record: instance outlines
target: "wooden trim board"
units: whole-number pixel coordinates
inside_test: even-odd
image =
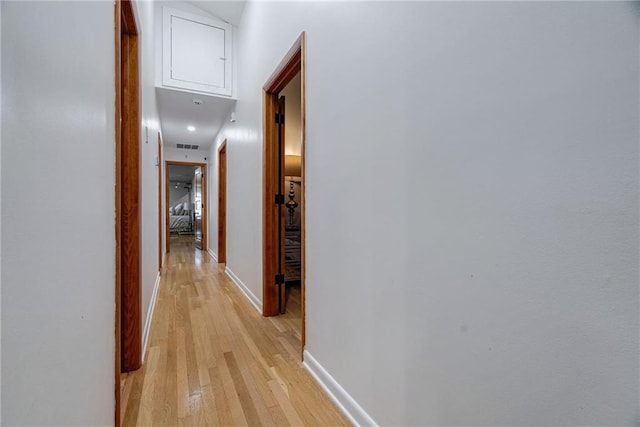
[[[114,19],[115,29],[114,33],[115,53],[115,67],[114,71],[115,77],[115,167],[115,241],[115,315],[114,321],[115,355],[114,370],[115,382],[114,391],[115,403],[114,426],[119,427],[121,423],[120,411],[121,397],[120,383],[121,357],[121,351],[120,347],[121,337],[121,324],[120,320],[121,306],[121,300],[120,296],[121,290],[121,254],[120,256],[121,244],[120,238],[121,230],[121,196],[120,192],[121,184],[121,128],[120,124],[121,114],[121,22],[121,3],[116,1],[114,7]]]
[[[304,32],[288,52],[267,82],[263,87],[263,130],[264,138],[263,151],[263,176],[264,182],[263,197],[263,316],[270,316],[278,315],[278,291],[274,279],[275,275],[279,273],[277,269],[278,261],[278,247],[279,231],[276,226],[278,216],[282,214],[283,208],[275,204],[274,200],[279,188],[278,164],[280,153],[277,146],[277,135],[278,127],[273,119],[278,109],[278,94],[297,73],[301,66],[301,41],[304,36]]]
[[[158,150],[157,154],[158,178],[158,271],[161,272],[162,270],[163,257],[162,242],[162,217],[163,219],[162,210],[162,177],[163,173],[162,162],[163,153],[162,144],[162,140],[160,132],[158,132]]]
[[[139,107],[139,63],[137,30],[132,0],[116,0],[114,8],[115,80],[115,215],[115,300],[115,402],[114,425],[120,426],[120,372],[134,370],[140,367],[141,355],[140,264],[139,146],[140,142],[139,127],[140,122]]]
[[[220,263],[226,264],[226,212],[227,190],[227,141],[225,140],[218,149],[218,249],[217,262]]]
[[[173,165],[180,166],[188,166],[201,167],[203,175],[202,184],[202,193],[203,205],[204,205],[202,213],[202,231],[203,235],[202,240],[202,250],[206,252],[208,249],[208,172],[206,163],[171,161],[165,161],[165,204],[166,208],[164,209],[165,221],[165,237],[166,253],[170,253],[170,239],[169,222],[168,207],[170,203],[170,195],[169,190],[170,186],[169,181],[169,167]]]
[[[306,37],[304,32],[300,38],[301,63],[300,67],[301,79],[301,119],[300,123],[301,129],[301,202],[300,204],[301,214],[300,218],[301,222],[301,316],[301,359],[302,361],[306,342],[306,205],[306,178],[305,174],[306,142]]]
[[[305,312],[306,280],[306,259],[305,244],[306,240],[305,225],[305,169],[306,101],[306,65],[305,56],[306,46],[304,31],[287,53],[263,87],[263,133],[264,137],[263,152],[263,307],[263,316],[272,316],[278,314],[278,294],[274,279],[277,273],[279,231],[276,227],[278,215],[283,215],[283,207],[274,204],[274,199],[278,189],[278,156],[283,155],[279,151],[277,145],[277,126],[273,119],[277,111],[278,95],[299,71],[301,75],[301,146],[302,154],[301,164],[302,170],[301,237],[302,248],[301,259],[301,314],[302,320],[301,359],[306,339],[306,317]]]
[[[169,176],[169,162],[165,162],[164,166],[165,174],[164,172],[165,177],[164,181],[165,193],[164,203],[162,213],[165,219],[165,254],[168,254],[170,251],[170,220],[168,212],[169,207],[170,203]]]
[[[140,222],[140,136],[138,40],[131,1],[122,1],[123,27],[127,29],[122,34],[122,57],[121,70],[122,98],[121,133],[122,141],[121,152],[121,212],[122,223],[121,252],[121,265],[122,269],[121,298],[122,371],[126,372],[138,369],[141,365],[142,328],[141,321],[141,313]]]
[[[207,253],[208,250],[208,220],[209,216],[208,197],[208,170],[207,165],[208,164],[204,163],[201,170],[202,174],[202,205],[203,203],[202,212],[202,250]]]

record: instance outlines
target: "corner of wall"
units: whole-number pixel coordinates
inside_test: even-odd
[[[366,426],[375,427],[378,425],[373,419],[347,392],[306,349],[303,355],[303,366],[323,389],[340,410],[354,426]]]
[[[217,263],[218,262],[218,258],[216,253],[210,248],[208,248],[207,251],[208,253],[214,261],[215,262]]]
[[[225,271],[227,275],[245,295],[260,314],[262,314],[262,303],[260,299],[237,277],[234,272],[227,267],[226,266]]]
[[[146,357],[150,328],[152,321],[156,303],[159,286],[161,279],[160,273],[158,272],[154,286],[147,314],[145,321],[143,332],[142,355],[142,362],[144,363]]]

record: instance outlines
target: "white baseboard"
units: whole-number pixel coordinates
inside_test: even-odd
[[[144,328],[143,333],[142,361],[144,363],[146,357],[146,353],[149,336],[150,328],[151,325],[155,307],[157,301],[157,297],[159,286],[161,279],[160,273],[158,271],[157,275],[149,306]]]
[[[314,378],[338,407],[354,426],[370,426],[377,427],[376,423],[364,410],[340,385],[319,363],[309,352],[305,350],[303,360],[303,366]]]
[[[262,314],[262,303],[249,289],[227,266],[224,271],[236,285],[245,295],[256,309],[257,309],[260,314]]]
[[[210,247],[207,251],[208,253],[217,264],[218,260],[217,253],[216,255]]]

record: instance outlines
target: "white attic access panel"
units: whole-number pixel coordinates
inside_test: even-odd
[[[225,96],[232,96],[232,26],[222,21],[167,7],[163,7],[163,30],[162,86]]]

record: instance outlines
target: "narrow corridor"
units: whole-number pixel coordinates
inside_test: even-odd
[[[281,321],[261,317],[226,275],[222,266],[217,264],[204,252],[195,249],[192,241],[181,238],[172,244],[160,285],[145,363],[139,371],[122,375],[122,418],[124,426],[223,425],[323,425],[350,425],[302,366],[300,360],[299,339],[291,328],[284,327]]]

